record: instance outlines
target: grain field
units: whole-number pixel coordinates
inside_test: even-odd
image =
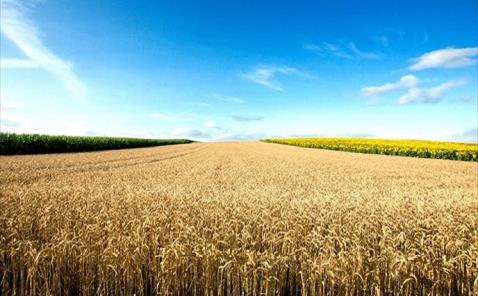
[[[0,294],[5,295],[417,295],[472,295],[478,288],[478,163],[363,154],[302,148],[258,142],[236,143],[199,143],[160,147],[86,153],[16,156],[0,157]]]

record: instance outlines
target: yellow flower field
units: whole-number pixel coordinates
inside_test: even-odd
[[[291,145],[312,148],[375,154],[394,155],[428,158],[449,159],[453,160],[478,161],[478,145],[469,143],[442,142],[417,140],[393,140],[362,138],[297,138],[275,139],[264,139],[265,142]]]

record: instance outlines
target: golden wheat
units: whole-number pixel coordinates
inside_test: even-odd
[[[391,295],[466,295],[478,292],[478,163],[396,157],[316,150],[264,143],[198,143],[187,145],[89,153],[0,157],[0,294],[5,295]]]

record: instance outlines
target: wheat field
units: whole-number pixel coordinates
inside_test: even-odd
[[[258,142],[236,143],[199,143],[160,147],[86,153],[16,156],[1,156],[0,162],[0,294],[7,295],[477,295],[478,288],[478,163],[364,154],[312,149]]]

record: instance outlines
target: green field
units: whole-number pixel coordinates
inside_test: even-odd
[[[0,155],[27,154],[57,153],[64,152],[78,152],[104,150],[146,147],[190,143],[194,141],[184,139],[152,139],[134,138],[114,137],[80,136],[65,136],[61,135],[57,136],[51,135],[29,134],[0,133]]]
[[[290,145],[303,147],[363,153],[405,156],[427,158],[458,160],[469,161],[478,161],[478,144],[414,140],[392,140],[380,139],[358,138],[318,138],[297,138],[275,139],[263,139],[264,142]]]

